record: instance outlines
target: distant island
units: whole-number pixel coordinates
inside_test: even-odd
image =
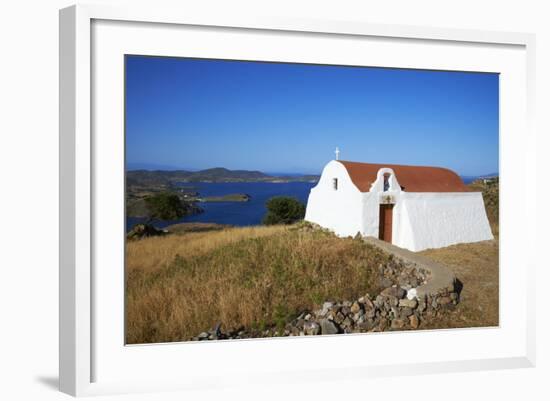
[[[217,196],[211,196],[202,198],[198,198],[198,202],[248,202],[250,199],[250,195],[246,194],[240,194],[236,193],[238,194],[232,194]]]

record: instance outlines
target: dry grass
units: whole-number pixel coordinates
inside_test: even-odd
[[[493,233],[496,238],[499,234],[499,182],[498,178],[485,183],[481,180],[478,180],[468,185],[472,190],[481,192],[482,194],[488,219]]]
[[[456,245],[444,248],[427,250],[419,253],[432,259],[442,263],[452,270],[463,285],[460,297],[460,302],[452,312],[442,315],[423,324],[424,328],[492,327],[499,325],[499,254],[498,237],[494,240],[468,244]]]
[[[204,233],[190,233],[148,239],[127,243],[127,343],[142,343],[178,341],[193,337],[219,323],[226,329],[243,327],[261,328],[274,325],[282,326],[304,309],[318,308],[320,303],[329,299],[354,299],[368,292],[374,293],[380,289],[375,286],[378,265],[387,261],[388,256],[359,240],[342,239],[320,231],[307,231],[279,226],[234,228]]]
[[[139,270],[151,272],[157,270],[162,270],[168,267],[174,260],[175,254],[184,257],[199,256],[219,247],[231,244],[249,238],[258,238],[275,234],[284,230],[284,227],[278,226],[263,227],[259,226],[247,227],[237,228],[212,232],[200,232],[188,233],[182,232],[186,236],[174,235],[163,237],[155,237],[137,241],[128,242],[126,248],[126,266],[127,272]]]

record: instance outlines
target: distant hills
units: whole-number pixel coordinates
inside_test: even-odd
[[[465,184],[469,184],[479,179],[485,179],[497,177],[499,176],[499,173],[492,173],[488,174],[475,176],[461,176],[461,177]]]
[[[215,183],[228,182],[315,182],[319,179],[319,175],[283,175],[279,176],[271,175],[259,171],[239,170],[231,170],[220,167],[197,171],[179,170],[146,170],[144,169],[127,171],[126,179],[127,185],[146,186],[169,185],[173,183],[211,182]]]

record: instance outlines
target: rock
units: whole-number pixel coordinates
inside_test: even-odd
[[[339,331],[337,326],[331,321],[327,319],[323,319],[320,323],[321,331],[322,334],[337,334]]]
[[[389,288],[385,288],[379,293],[384,297],[394,297],[396,293],[397,289],[397,287],[387,287]]]
[[[399,300],[398,298],[393,296],[389,296],[388,298],[387,296],[387,304],[393,307],[398,306],[399,302]]]
[[[412,309],[408,307],[403,307],[405,308],[401,308],[400,315],[400,317],[408,317],[413,314],[413,310]]]
[[[393,284],[391,280],[386,277],[382,277],[380,280],[380,286],[383,287],[391,287],[392,283]]]
[[[127,234],[127,239],[132,240],[145,238],[149,237],[165,235],[165,231],[157,229],[153,226],[149,224],[136,224]]]
[[[309,320],[310,320],[312,316],[310,316],[312,315],[308,313],[308,315],[307,313],[304,317],[304,320],[308,321]]]
[[[375,325],[373,321],[365,321],[360,323],[356,326],[358,330],[363,332],[372,330],[373,329]]]
[[[438,304],[441,305],[446,305],[452,302],[452,301],[451,297],[447,296],[443,296],[445,297],[440,297],[438,300]]]
[[[209,336],[210,335],[206,332],[203,332],[199,334],[198,339],[201,340],[207,339]]]
[[[399,287],[395,287],[397,288],[397,298],[401,299],[405,297],[407,293],[408,292],[404,289]]]
[[[366,309],[371,309],[375,307],[373,302],[371,301],[369,297],[364,297],[364,302],[363,302],[365,310]]]
[[[350,317],[346,317],[342,323],[342,325],[346,327],[350,327],[353,326],[353,321]]]
[[[324,302],[323,304],[323,308],[321,309],[326,310],[327,310],[327,311],[333,307],[334,303],[332,302]]]
[[[417,292],[416,288],[411,288],[411,289],[407,291],[406,297],[410,300],[418,298],[417,297]]]
[[[417,307],[418,303],[416,299],[401,299],[399,302],[399,307],[404,307],[413,309]]]
[[[379,294],[383,296],[383,297],[387,297],[392,296],[401,299],[405,296],[406,292],[405,290],[400,287],[389,287],[385,289]]]
[[[337,323],[340,324],[343,322],[346,317],[345,315],[340,312],[337,312],[333,320]]]
[[[397,319],[393,319],[391,323],[391,328],[394,329],[401,329],[405,327],[407,323],[408,319],[407,322],[405,319],[401,318],[395,318]]]
[[[376,310],[377,310],[374,306],[373,308],[367,309],[365,313],[365,316],[368,318],[373,318],[376,314]]]
[[[319,335],[321,332],[321,327],[318,323],[314,322],[306,322],[304,325],[304,330],[305,334],[310,335]]]
[[[362,311],[362,307],[357,301],[353,303],[350,309],[350,311],[354,314],[356,314]]]
[[[417,316],[413,314],[414,315],[409,316],[409,320],[410,326],[414,329],[418,328],[419,324],[419,320]]]

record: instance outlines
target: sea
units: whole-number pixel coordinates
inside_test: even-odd
[[[162,221],[152,221],[154,227],[163,228],[173,224],[188,222],[202,222],[224,224],[236,226],[246,226],[259,225],[267,212],[265,204],[270,198],[278,196],[287,196],[296,198],[306,206],[310,190],[317,183],[305,182],[292,182],[278,183],[256,182],[222,183],[180,183],[181,187],[188,191],[198,192],[201,197],[218,196],[233,194],[247,194],[251,198],[246,202],[202,202],[197,204],[205,211],[203,213],[184,217],[178,220]],[[136,224],[145,222],[146,218],[127,217],[126,224],[127,232]]]

